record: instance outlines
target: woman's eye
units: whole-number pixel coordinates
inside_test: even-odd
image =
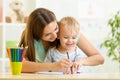
[[[51,34],[45,34],[45,36],[49,36]]]
[[[55,31],[59,29],[58,28],[56,25]]]

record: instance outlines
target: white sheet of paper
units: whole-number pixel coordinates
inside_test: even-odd
[[[37,72],[35,73],[42,74],[48,74],[59,75],[63,74],[63,72]]]

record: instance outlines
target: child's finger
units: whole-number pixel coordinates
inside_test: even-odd
[[[72,74],[76,74],[77,70],[76,68],[72,67]]]

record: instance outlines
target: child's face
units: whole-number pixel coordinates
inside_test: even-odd
[[[78,36],[77,31],[76,33],[74,29],[70,29],[70,30],[64,27],[63,26],[60,30],[58,38],[60,39],[60,46],[65,49],[67,50],[71,50],[75,48],[77,39],[77,34]]]

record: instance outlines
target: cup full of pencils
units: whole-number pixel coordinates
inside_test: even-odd
[[[21,74],[22,66],[22,62],[25,51],[26,53],[26,48],[14,47],[16,48],[7,48],[7,52],[10,62],[10,68],[12,75],[20,75]]]

